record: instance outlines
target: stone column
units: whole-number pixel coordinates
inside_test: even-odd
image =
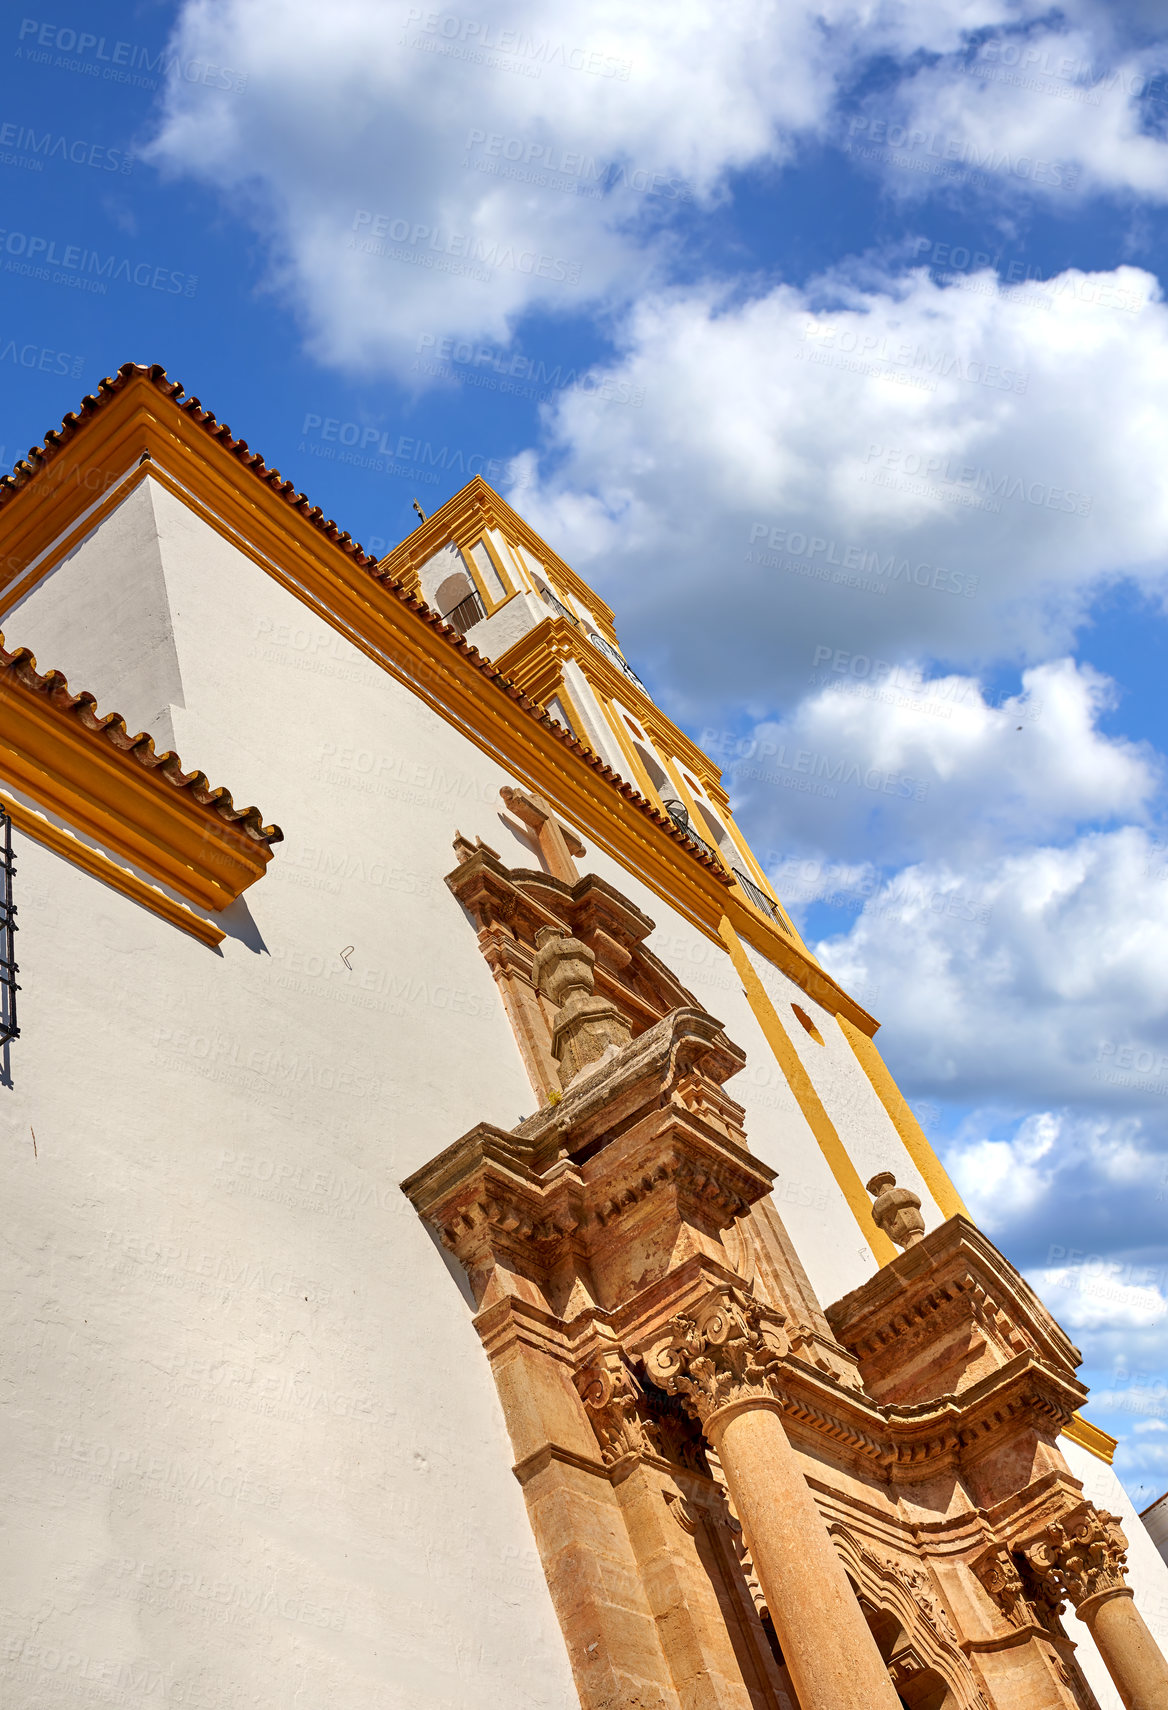
[[[706,1299],[694,1317],[678,1317],[646,1350],[646,1365],[652,1381],[681,1397],[717,1451],[802,1710],[900,1710],[898,1697],[784,1429],[771,1375],[784,1349],[776,1320],[749,1297],[725,1287]]]
[[[1146,1626],[1125,1580],[1126,1540],[1116,1517],[1089,1506],[1066,1524],[1052,1524],[1025,1553],[1046,1594],[1054,1600],[1069,1600],[1087,1627],[1127,1710],[1163,1710],[1168,1704],[1168,1663]]]

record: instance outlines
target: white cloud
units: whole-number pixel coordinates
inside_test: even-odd
[[[978,680],[956,675],[937,677],[822,649],[815,689],[784,719],[760,723],[745,737],[719,743],[713,729],[703,733],[712,753],[729,764],[737,808],[750,822],[758,848],[771,851],[771,873],[785,900],[795,903],[826,891],[873,895],[874,874],[862,864],[877,834],[883,862],[897,865],[924,857],[969,863],[976,855],[1065,833],[1086,822],[1138,817],[1146,811],[1159,780],[1159,763],[1146,746],[1103,736],[1096,726],[1100,715],[1114,704],[1114,685],[1091,669],[1064,658],[1024,672],[1021,694],[989,706]],[[825,849],[831,852],[831,870],[808,875],[801,854]],[[893,899],[885,892],[880,905],[886,914]]]
[[[869,106],[873,118],[857,129],[862,140],[881,122],[907,133],[906,148],[933,160],[949,160],[955,173],[968,164],[1003,191],[1024,185],[1042,195],[1066,198],[1067,189],[1134,194],[1154,202],[1168,199],[1168,145],[1145,127],[1146,95],[1153,78],[1162,71],[1162,50],[1125,51],[1108,27],[1108,16],[1092,9],[1089,28],[1037,29],[991,38],[972,51],[922,68],[901,84],[887,106]],[[909,170],[896,174],[895,164],[885,157],[884,170],[910,194],[938,181]]]
[[[1146,1200],[1150,1183],[1163,1174],[1163,1163],[1138,1115],[1119,1119],[1066,1109],[1036,1111],[1018,1121],[1012,1133],[1003,1131],[998,1113],[989,1108],[970,1112],[945,1150],[945,1164],[977,1221],[990,1231],[1019,1230],[1041,1208],[1046,1227],[1057,1229],[1062,1207],[1082,1191],[1135,1190]],[[1065,1242],[1048,1246],[1047,1259],[1063,1258],[1073,1249]],[[1097,1278],[1097,1267],[1105,1262],[1100,1255],[1092,1255],[1083,1275]]]
[[[268,238],[279,277],[302,310],[315,353],[341,365],[378,364],[407,371],[420,333],[505,339],[512,319],[535,304],[562,313],[636,292],[669,256],[661,225],[683,205],[673,181],[707,204],[728,168],[785,155],[792,137],[818,125],[834,96],[831,41],[810,4],[749,8],[686,1],[648,14],[608,0],[586,0],[568,13],[544,0],[513,0],[504,11],[474,0],[447,11],[423,7],[388,10],[381,0],[340,0],[324,9],[310,0],[187,0],[175,31],[181,57],[239,68],[248,78],[242,95],[171,81],[153,158],[230,193]],[[406,259],[384,259],[348,247],[358,209],[439,234],[395,243]],[[514,262],[487,261],[485,282],[464,268],[463,238]],[[526,255],[580,268],[576,286],[523,260]],[[601,195],[599,172],[623,167],[632,186]]]
[[[1032,1282],[1058,1321],[1069,1331],[1108,1329],[1146,1330],[1163,1325],[1168,1319],[1168,1303],[1157,1286],[1136,1284],[1126,1280],[1122,1264],[1110,1262],[1093,1265],[1044,1269],[1031,1277]]]
[[[760,712],[806,681],[821,647],[893,660],[934,656],[970,664],[1005,655],[1036,658],[1065,647],[1093,592],[1118,569],[1162,586],[1168,530],[1168,493],[1160,474],[1168,449],[1168,313],[1149,274],[1125,267],[1105,275],[1064,274],[1050,285],[1004,290],[987,273],[965,283],[980,290],[936,286],[921,271],[897,282],[777,289],[735,304],[701,291],[658,295],[638,305],[612,377],[644,394],[641,409],[613,409],[571,392],[548,415],[538,482],[518,495],[525,512],[620,607],[627,644],[676,686],[674,705],[690,718],[752,697]]]
[[[754,164],[786,162],[803,139],[844,137],[841,103],[858,74],[875,61],[901,63],[909,80],[897,110],[944,110],[947,123],[971,125],[976,88],[953,59],[977,32],[1028,25],[1045,10],[1036,0],[770,0],[761,4],[693,0],[640,13],[617,0],[583,0],[568,13],[545,0],[510,0],[503,16],[483,0],[463,0],[449,12],[421,5],[390,10],[379,0],[185,0],[173,34],[180,61],[230,67],[247,85],[222,90],[173,74],[151,153],[158,163],[224,191],[264,236],[274,278],[299,309],[314,355],[342,366],[411,371],[420,335],[506,340],[517,318],[532,307],[568,315],[584,305],[621,307],[687,259],[678,248],[679,179],[702,209],[726,195],[727,174]],[[1111,173],[1117,185],[1143,173],[1148,146],[1118,129],[1110,148],[1135,163]],[[389,257],[349,246],[373,234],[372,219],[353,228],[358,211],[386,216]],[[598,196],[587,162],[624,171],[628,182]],[[475,246],[487,259],[477,272],[464,264]],[[921,55],[943,57],[931,71],[917,73]]]
[[[1141,1111],[1159,1128],[1168,1114],[1168,886],[1162,853],[1139,828],[1083,835],[1065,847],[1036,847],[959,865],[922,863],[899,874],[867,902],[850,931],[815,946],[826,968],[846,986],[876,985],[880,991],[881,1043],[917,1094],[974,1102],[1023,1100],[1038,1105],[1078,1103],[1088,1110]],[[1148,1170],[1148,1187],[1160,1180]]]
[[[1048,1195],[1057,1161],[1049,1157],[1060,1134],[1060,1121],[1051,1112],[1042,1112],[1023,1121],[1012,1140],[981,1139],[955,1151],[949,1162],[956,1183],[975,1219],[987,1226],[1003,1220],[1010,1221],[1030,1211]]]

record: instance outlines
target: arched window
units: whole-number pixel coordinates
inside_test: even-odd
[[[634,747],[655,789],[663,799],[673,796],[675,788],[657,759],[643,743],[634,740]]]
[[[467,631],[486,616],[481,599],[466,573],[459,571],[445,578],[436,591],[434,602],[441,616],[461,634],[465,635]]]
[[[738,854],[736,846],[728,833],[716,816],[701,800],[695,800],[695,807],[700,821],[705,827],[711,840],[730,865],[734,865]]]

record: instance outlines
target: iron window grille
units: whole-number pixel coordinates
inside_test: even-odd
[[[545,602],[550,605],[555,612],[575,627],[580,628],[579,620],[557,597],[549,588],[541,585],[541,595]]]
[[[443,621],[451,625],[461,635],[465,635],[469,629],[486,617],[485,608],[477,592],[472,590],[459,603],[443,616]]]
[[[645,686],[639,677],[623,658],[620,653],[605,640],[591,631],[586,631],[588,638],[594,647],[620,669],[626,676],[646,693]]]
[[[746,875],[736,867],[732,867],[732,872],[735,879],[755,906],[769,917],[786,933],[791,936],[790,930],[774,902]]]
[[[698,844],[702,851],[715,860],[720,859],[717,852],[710,843],[700,836],[694,828],[687,810],[682,803],[674,799],[663,799],[663,806],[677,828],[685,835]]]
[[[13,882],[15,863],[11,837],[11,821],[7,814],[0,813],[0,1044],[5,1044],[19,1036],[17,1021],[18,964],[15,959],[14,936],[17,929]]]

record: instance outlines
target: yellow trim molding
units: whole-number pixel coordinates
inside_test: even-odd
[[[973,1218],[903,1095],[885,1064],[873,1039],[853,1026],[845,1016],[838,1016],[839,1025],[944,1218],[960,1213],[972,1222]]]
[[[496,667],[527,692],[535,693],[527,687],[540,681],[548,654],[560,659],[572,658],[598,695],[624,706],[635,715],[662,750],[676,756],[696,770],[709,770],[711,763],[693,741],[664,715],[644,690],[592,644],[582,630],[557,615],[542,620],[495,660]]]
[[[227,935],[223,931],[126,869],[29,808],[4,791],[0,791],[0,802],[16,828],[91,876],[96,878],[211,948],[217,947]]]
[[[72,693],[58,672],[39,673],[28,649],[5,652],[0,636],[0,779],[50,814],[203,909],[223,910],[266,870],[272,844],[283,836],[277,827],[262,827],[257,809],[236,810],[227,790],[210,790],[201,772],[184,773],[176,754],[157,754],[148,735],[131,736],[118,715],[98,717],[92,695]]]
[[[727,947],[753,1013],[811,1129],[829,1167],[862,1232],[881,1266],[896,1258],[897,1250],[887,1235],[874,1224],[871,1214],[872,1202],[839,1135],[817,1093],[776,1010],[729,919],[723,918],[719,932]]]
[[[163,371],[126,366],[61,434],[48,436],[49,448],[18,466],[17,482],[0,493],[0,608],[10,604],[60,559],[76,536],[94,525],[90,508],[107,472],[135,472],[117,488],[117,503],[138,479],[155,479],[302,603],[529,788],[546,797],[561,817],[618,861],[715,943],[725,914],[737,932],[830,1012],[846,1014],[862,1032],[874,1033],[878,1023],[779,928],[733,892],[665,825],[630,799],[631,789],[599,763],[584,744],[563,736],[498,670],[432,618],[400,576],[462,529],[469,541],[482,532],[485,513],[544,558],[600,619],[608,610],[478,476],[383,561],[389,577],[248,448],[167,380]],[[594,667],[626,698],[636,687],[566,623]],[[711,763],[678,731],[680,755],[706,783]],[[636,702],[651,724],[663,728],[664,717],[643,697]],[[186,895],[175,877],[157,875]]]
[[[418,568],[451,539],[464,552],[489,529],[497,529],[505,538],[522,545],[564,590],[587,607],[610,643],[617,645],[613,611],[553,549],[477,474],[454,496],[384,558],[377,567],[397,579],[412,593],[419,592]]]
[[[1063,1435],[1107,1464],[1112,1465],[1118,1440],[1089,1421],[1081,1413],[1076,1413],[1063,1430]]]

